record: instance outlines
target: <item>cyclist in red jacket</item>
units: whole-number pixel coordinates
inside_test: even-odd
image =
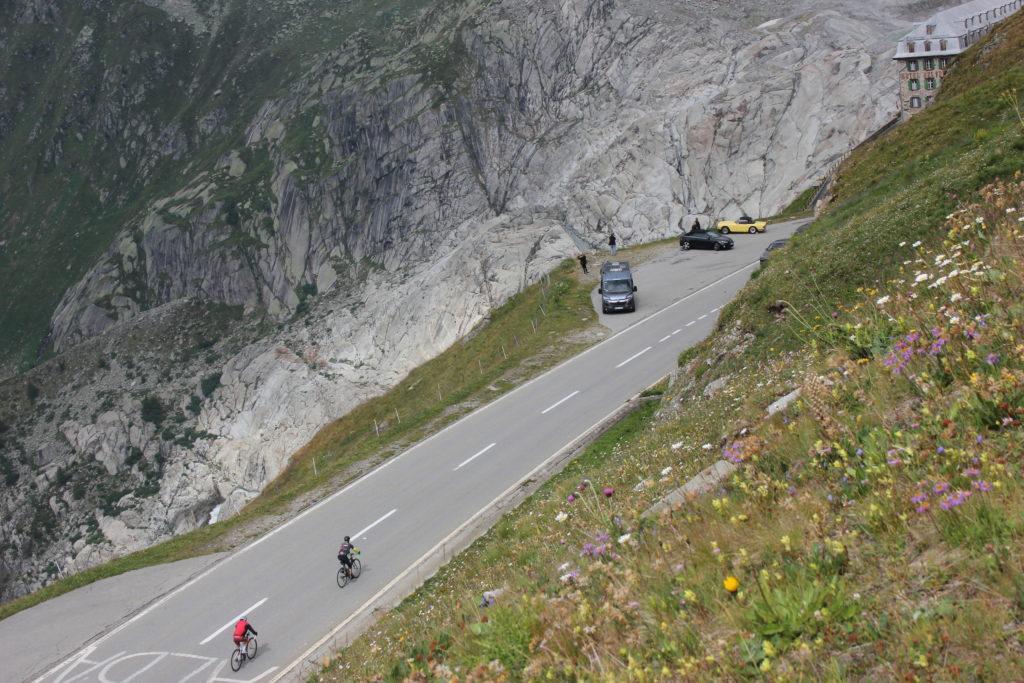
[[[254,636],[259,635],[256,631],[243,615],[236,624],[233,636],[233,640],[236,646],[239,646],[243,641],[247,641],[250,633]]]

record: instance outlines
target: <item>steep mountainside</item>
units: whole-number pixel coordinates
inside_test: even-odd
[[[768,11],[755,2],[597,0],[506,2],[167,0],[15,0],[0,7],[0,285],[0,360],[9,378],[0,386],[2,593],[5,597],[39,585],[57,565],[72,571],[204,523],[213,509],[229,515],[257,494],[319,426],[387,387],[469,331],[502,301],[578,248],[605,241],[610,228],[626,243],[671,235],[685,213],[771,213],[818,177],[825,166],[889,118],[896,108],[890,42],[928,2],[790,0]]]

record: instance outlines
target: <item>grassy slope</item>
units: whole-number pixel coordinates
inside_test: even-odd
[[[0,619],[89,583],[142,567],[183,559],[229,548],[318,496],[337,489],[370,463],[390,456],[547,368],[579,351],[590,342],[578,333],[592,326],[596,320],[589,294],[593,282],[578,279],[575,262],[567,261],[556,269],[545,282],[531,286],[500,307],[476,331],[433,360],[412,371],[406,379],[383,396],[364,403],[350,413],[323,428],[312,441],[294,455],[288,467],[238,515],[133,554],[103,564],[54,583],[37,592],[0,605]]]
[[[683,357],[689,381],[671,391],[674,400],[646,425],[630,425],[613,448],[599,447],[549,484],[327,666],[318,679],[461,679],[736,679],[766,675],[798,679],[1014,680],[1024,677],[1024,490],[1021,486],[1024,310],[1023,182],[986,184],[1024,169],[1024,126],[1000,94],[1024,89],[1024,14],[1009,21],[964,58],[933,107],[853,156],[844,167],[832,209],[784,249],[723,313],[719,334]],[[638,515],[653,500],[721,456],[741,465],[725,490],[646,525]],[[784,415],[763,419],[766,405],[796,386],[803,398]],[[477,607],[481,591],[501,587],[507,590],[490,610]],[[746,348],[724,338],[736,326],[755,335]],[[728,377],[727,388],[706,399],[702,387],[717,377]],[[790,306],[783,323],[767,307],[779,298]],[[723,589],[728,575],[739,580],[736,595]],[[934,288],[910,282],[925,274]]]

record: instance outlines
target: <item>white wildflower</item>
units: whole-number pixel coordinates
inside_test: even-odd
[[[930,278],[930,274],[926,273],[920,273],[916,275],[914,282],[919,283],[926,281]]]
[[[1015,213],[1018,210],[1014,207],[1009,207],[1011,208],[1006,209],[1006,213],[1009,214]]]
[[[960,321],[960,317],[955,315],[949,317],[950,324],[954,325],[959,323]]]
[[[574,580],[576,576],[576,572],[569,572],[560,576],[559,578],[562,583],[569,583]]]
[[[568,517],[568,516],[563,510],[556,515],[555,520],[560,523],[565,521]]]
[[[974,220],[978,224],[983,224],[984,222],[984,221],[983,217],[978,217]]]
[[[959,301],[963,298],[961,293],[957,292],[956,292],[950,296],[950,301],[951,303],[955,303]]]
[[[916,240],[911,246],[914,248],[915,248],[919,247],[922,243],[920,240]]]
[[[664,468],[661,472],[661,476],[666,476],[670,474],[673,468],[670,466]]]
[[[684,442],[678,442],[671,445],[671,449],[674,450],[678,450],[682,447],[683,443]]]
[[[908,243],[905,241],[901,241],[898,245],[898,247],[903,247]]]
[[[889,302],[891,297],[887,295],[877,299],[875,303],[880,306],[884,305]]]
[[[619,544],[624,544],[630,541],[631,537],[631,533],[628,533],[621,535],[617,540]]]
[[[560,572],[564,572],[570,568],[571,564],[572,563],[566,562],[564,563],[558,567],[558,571]]]
[[[706,450],[710,450],[713,448],[712,444],[708,443],[706,443],[702,445],[702,449],[706,451]]]

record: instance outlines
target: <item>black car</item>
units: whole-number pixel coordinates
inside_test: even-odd
[[[680,246],[683,250],[696,249],[712,249],[716,251],[733,248],[734,244],[732,238],[716,233],[710,232],[702,230],[688,232],[680,236],[679,242]]]
[[[761,266],[765,263],[771,252],[784,246],[788,243],[789,238],[773,240],[768,246],[765,251],[760,257]]]

